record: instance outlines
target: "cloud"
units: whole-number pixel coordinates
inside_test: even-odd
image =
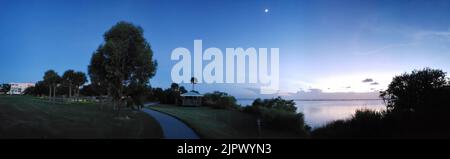
[[[420,40],[426,37],[435,37],[450,38],[450,31],[419,31],[421,32],[417,32],[414,36],[415,41],[416,40]]]
[[[406,47],[414,45],[421,43],[421,41],[432,39],[445,39],[450,40],[450,31],[445,31],[425,30],[417,30],[413,31],[400,31],[404,34],[410,38],[410,40],[405,42],[401,42],[392,44],[383,45],[379,47],[370,50],[364,51],[355,52],[356,55],[369,55],[379,53],[388,50],[401,47]]]
[[[402,47],[407,46],[413,45],[416,43],[412,42],[408,42],[408,43],[390,44],[386,45],[381,47],[370,50],[368,51],[355,53],[358,55],[367,55],[376,54],[384,51],[387,50],[394,48]]]
[[[298,92],[293,96],[289,97],[294,99],[313,100],[333,99],[379,99],[379,93],[372,90],[372,92],[357,93],[353,92],[332,92],[328,93],[324,92],[303,92],[305,91]],[[318,89],[313,89],[316,90]]]
[[[369,85],[379,85],[379,83],[377,82],[373,82]]]
[[[373,79],[369,78],[367,78],[362,81],[364,83],[373,82]]]
[[[257,94],[261,93],[260,92],[260,89],[259,88],[249,87],[244,87],[244,89],[254,93]]]
[[[320,93],[324,92],[320,89],[315,88],[311,88],[310,90],[309,88],[309,92],[314,93]]]

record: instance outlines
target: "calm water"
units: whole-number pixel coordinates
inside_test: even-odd
[[[380,111],[381,110],[386,110],[382,100],[354,100],[352,101],[295,101],[297,109],[297,112],[303,112],[305,117],[305,121],[310,127],[316,128],[321,126],[329,122],[336,120],[349,118],[354,114],[357,109],[363,109],[363,108],[376,110]],[[245,105],[249,105],[254,101],[249,99],[240,99],[237,104]]]

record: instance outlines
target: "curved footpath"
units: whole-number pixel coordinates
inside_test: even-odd
[[[146,108],[145,108],[141,110],[144,110],[142,111],[148,114],[157,120],[162,128],[163,132],[164,135],[166,139],[199,139],[198,135],[189,127],[184,123],[176,118],[166,114],[153,110]],[[144,105],[146,106],[150,106],[154,104],[153,103],[148,103]]]

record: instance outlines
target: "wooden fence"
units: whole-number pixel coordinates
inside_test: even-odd
[[[45,102],[55,104],[63,104],[82,103],[95,103],[104,104],[111,103],[111,99],[107,98],[89,97],[73,97],[69,98],[63,97],[51,97],[53,98],[45,97],[39,97],[34,99],[43,102]]]

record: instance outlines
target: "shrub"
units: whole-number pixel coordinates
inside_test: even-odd
[[[386,137],[387,134],[389,134],[389,130],[385,128],[388,126],[385,123],[385,114],[382,112],[373,111],[373,110],[364,109],[362,110],[357,110],[351,118],[343,120],[339,120],[329,123],[322,127],[316,129],[311,133],[312,137],[321,138],[359,138]]]
[[[275,130],[290,130],[299,133],[306,133],[305,128],[307,128],[306,124],[304,122],[304,117],[302,113],[295,113],[282,110],[272,109],[262,107],[262,108],[259,109],[259,115],[262,121],[262,125],[267,128]]]
[[[315,129],[312,133],[312,137],[319,138],[440,138],[444,137],[446,138],[450,137],[450,128],[447,124],[450,120],[446,112],[439,112],[435,111],[427,112],[412,112],[407,110],[401,111],[400,110],[392,112],[390,111],[378,112],[370,110],[358,110],[352,118],[344,120],[340,120],[332,122],[320,128]]]
[[[304,115],[301,113],[296,113],[295,101],[291,100],[285,100],[280,97],[276,97],[278,98],[266,99],[262,100],[258,98],[253,102],[251,106],[244,107],[242,110],[244,112],[257,115],[262,121],[262,125],[270,129],[279,130],[288,130],[296,132],[302,134],[307,134],[310,128],[310,127],[305,124],[304,119]]]
[[[295,102],[292,100],[287,100],[280,98],[282,97],[276,97],[278,98],[266,99],[262,100],[259,98],[255,99],[253,103],[252,102],[252,107],[262,107],[271,109],[284,110],[290,112],[296,112]]]
[[[215,91],[212,93],[208,93],[204,95],[203,100],[203,105],[208,106],[213,108],[224,109],[234,109],[238,107],[238,106],[236,103],[236,99],[232,96],[231,96],[224,92]]]

